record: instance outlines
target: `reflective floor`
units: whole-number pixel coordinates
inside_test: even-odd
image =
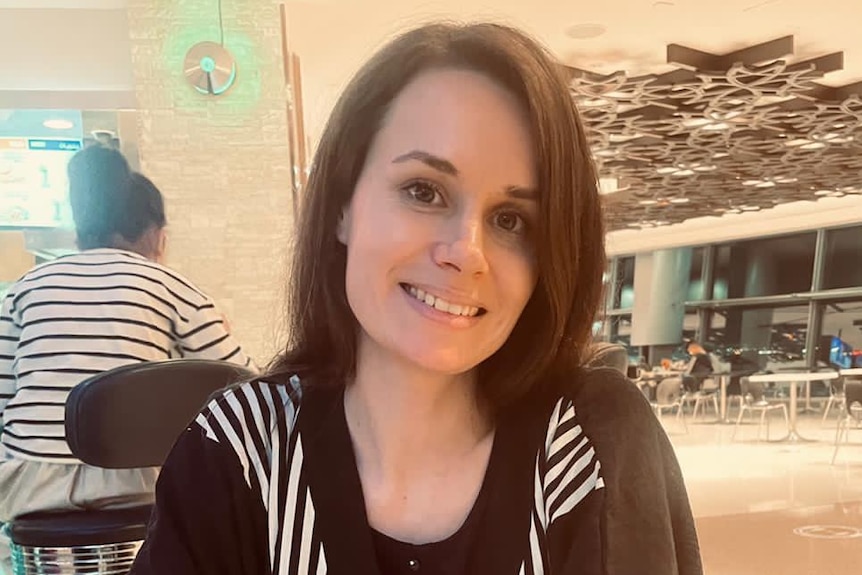
[[[699,423],[689,422],[687,435],[673,417],[665,415],[664,424],[673,442],[684,473],[698,528],[706,575],[752,575],[756,574],[807,575],[856,575],[862,573],[862,429],[850,431],[850,444],[841,447],[835,465],[831,465],[835,436],[835,417],[822,426],[819,412],[800,415],[798,426],[800,434],[815,441],[774,443],[757,442],[757,424],[743,424],[732,442],[733,425],[711,423],[715,415],[701,416]],[[772,414],[771,439],[780,438],[786,429],[780,413]]]

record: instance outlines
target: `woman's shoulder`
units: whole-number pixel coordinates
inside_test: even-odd
[[[226,442],[236,448],[238,444],[250,441],[255,445],[267,445],[271,443],[274,434],[282,431],[288,434],[292,433],[301,406],[303,395],[302,381],[296,376],[285,377],[271,376],[265,376],[229,386],[212,395],[204,408],[197,416],[194,423],[204,431],[207,438],[220,443]]]
[[[573,404],[583,417],[598,418],[614,418],[633,415],[637,416],[650,415],[651,411],[648,402],[643,394],[631,380],[615,369],[603,367],[596,368],[582,368],[575,373],[557,380],[553,386],[551,395],[554,403],[560,402]]]
[[[570,411],[587,436],[595,443],[602,444],[631,440],[638,441],[645,439],[655,429],[656,421],[647,399],[632,381],[615,369],[607,368],[583,368],[576,373],[557,382],[550,397],[553,401],[545,402],[544,413],[550,428],[560,419],[560,415]]]

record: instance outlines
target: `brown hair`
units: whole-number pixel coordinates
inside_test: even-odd
[[[369,149],[394,98],[421,72],[434,68],[458,68],[483,73],[510,91],[521,103],[532,128],[540,194],[540,226],[535,237],[539,274],[538,285],[506,344],[478,367],[479,388],[494,408],[500,408],[524,396],[548,375],[571,374],[586,361],[592,326],[601,298],[603,269],[605,264],[604,234],[596,174],[584,131],[561,68],[539,44],[518,30],[495,24],[452,25],[439,23],[427,25],[404,34],[384,47],[356,74],[340,98],[326,126],[312,166],[297,225],[297,237],[288,296],[290,339],[287,350],[272,363],[271,375],[301,374],[315,381],[344,384],[355,372],[358,324],[349,306],[345,291],[346,248],[336,238],[336,226],[345,206],[349,203]]]

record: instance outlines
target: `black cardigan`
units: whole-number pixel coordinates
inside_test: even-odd
[[[156,507],[147,538],[131,574],[214,575],[323,574],[380,574],[343,410],[343,393],[337,389],[303,388],[295,377],[287,384],[255,381],[224,392],[208,405],[177,443],[163,469],[156,490]],[[666,435],[637,388],[612,369],[585,370],[546,399],[534,399],[501,416],[489,467],[489,494],[469,559],[468,573],[513,574],[697,575],[702,573],[695,529],[680,470]]]

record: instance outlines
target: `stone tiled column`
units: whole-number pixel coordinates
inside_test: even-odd
[[[218,0],[127,0],[138,115],[141,168],[165,193],[169,223],[168,264],[191,279],[213,297],[229,318],[235,334],[259,363],[266,363],[279,346],[287,251],[293,219],[290,196],[290,175],[285,93],[278,2],[267,0],[232,0],[223,2],[224,45],[236,58],[238,71],[234,87],[216,98],[198,93],[184,80],[183,61],[188,48],[201,41],[220,41]]]

